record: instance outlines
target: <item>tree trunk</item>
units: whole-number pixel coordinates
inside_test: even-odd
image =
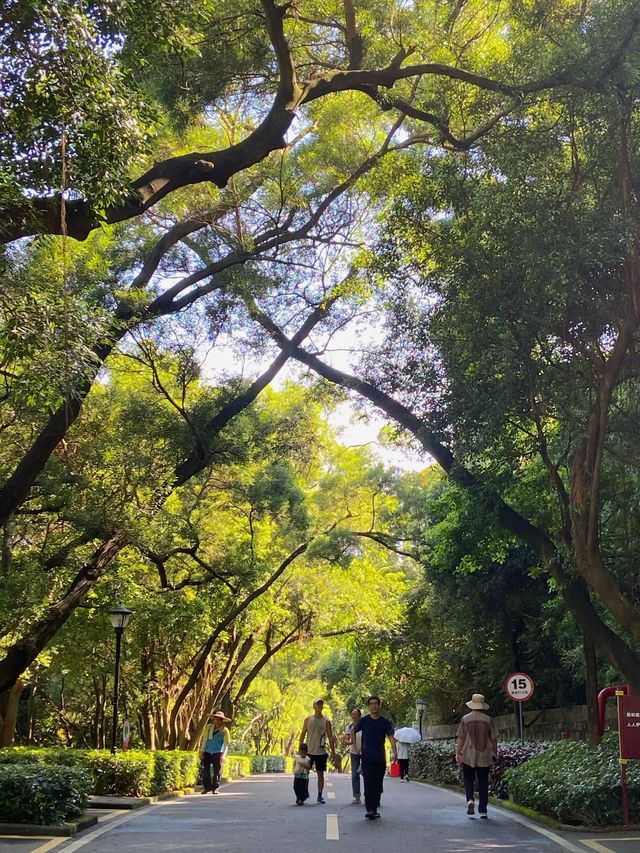
[[[585,635],[583,639],[584,654],[585,660],[586,684],[587,728],[587,738],[588,742],[595,746],[601,741],[599,716],[598,701],[597,667],[596,648],[592,641]]]
[[[8,694],[3,714],[2,727],[0,731],[0,747],[4,748],[13,746],[20,699],[24,685],[22,679],[17,679]]]
[[[174,749],[178,739],[177,718],[182,704],[195,685],[202,669],[205,665],[212,649],[220,636],[249,605],[271,587],[286,569],[295,559],[306,551],[309,546],[310,542],[306,542],[290,554],[262,585],[254,590],[241,602],[233,608],[225,618],[216,628],[205,644],[187,681],[180,692],[172,709],[170,721],[170,738]]]

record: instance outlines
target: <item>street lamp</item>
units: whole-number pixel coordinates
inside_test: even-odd
[[[113,701],[112,740],[111,752],[115,755],[117,753],[116,740],[118,709],[119,676],[121,643],[122,635],[129,621],[132,612],[126,608],[119,606],[109,611],[110,620],[116,635],[116,646],[115,671]]]
[[[427,705],[426,701],[422,699],[417,699],[415,703],[416,708],[418,715],[420,736],[422,737],[422,725],[423,715]]]

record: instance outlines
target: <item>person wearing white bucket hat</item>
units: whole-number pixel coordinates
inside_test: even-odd
[[[463,716],[457,731],[456,758],[457,764],[462,765],[467,805],[467,814],[473,815],[475,810],[474,795],[474,783],[477,778],[479,796],[478,811],[481,818],[487,819],[488,787],[490,767],[497,754],[497,731],[494,723],[486,712],[489,707],[483,694],[474,693],[470,701],[465,703],[471,712]]]

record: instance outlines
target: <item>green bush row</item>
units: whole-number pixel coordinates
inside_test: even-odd
[[[270,755],[266,756],[260,755],[251,756],[251,772],[256,774],[263,773],[284,773],[286,770],[286,763],[285,756],[277,755]]]
[[[520,766],[510,769],[505,776],[509,794],[516,802],[557,818],[565,822],[579,822],[591,825],[621,824],[622,818],[621,768],[619,762],[619,744],[617,732],[606,734],[598,748],[581,741],[562,741]],[[630,817],[631,822],[640,822],[640,765],[632,761],[626,767]]]
[[[455,758],[456,740],[444,740],[442,741],[423,741],[412,746],[410,751],[409,770],[410,775],[438,785],[446,785],[463,786],[462,768],[457,765]],[[538,742],[522,744],[518,741],[500,743],[497,758],[491,766],[489,781],[489,791],[492,796],[504,798],[508,795],[505,780],[505,775],[508,769],[522,764],[541,752],[547,750],[551,744],[544,742]]]
[[[90,793],[106,796],[152,796],[195,785],[200,771],[200,761],[197,753],[181,751],[152,751],[133,750],[114,755],[104,750],[17,748],[0,749],[0,822],[32,822],[38,824],[55,824],[83,809]],[[249,756],[227,755],[223,772],[225,778],[238,778],[260,772],[284,772],[291,769],[292,759],[281,756]]]
[[[86,807],[94,783],[86,770],[76,767],[53,766],[49,767],[33,763],[25,765],[7,763],[0,766],[0,822],[17,823],[31,823],[41,825],[53,825],[62,823],[65,818],[78,816]]]
[[[227,754],[223,767],[223,778],[228,779],[236,779],[251,775],[252,769],[252,760],[250,756],[242,755],[235,755]]]
[[[105,750],[59,749],[23,747],[0,749],[0,766],[9,764],[78,767],[86,769],[93,781],[93,793],[101,795],[126,796],[149,796],[193,786],[197,783],[200,767],[199,757],[196,753],[183,751],[154,751],[132,750],[120,753],[116,756]],[[293,761],[289,756],[248,756],[227,754],[223,772],[225,778],[239,778],[255,773],[274,773],[291,771]]]
[[[0,750],[0,767],[12,764],[59,766],[80,768],[88,772],[93,793],[100,795],[141,797],[155,795],[195,785],[200,759],[195,752],[175,751],[152,751],[133,750],[121,753],[116,756],[105,750],[53,749],[12,748]]]

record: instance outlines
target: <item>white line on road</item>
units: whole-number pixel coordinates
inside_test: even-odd
[[[581,853],[584,848],[577,846],[566,840],[554,832],[546,829],[539,825],[534,824],[534,822],[524,818],[506,809],[501,809],[500,814],[514,821],[522,824],[534,831],[551,839],[557,844],[572,853]]]
[[[336,798],[336,794],[333,792],[328,792],[327,794],[327,798],[330,799],[334,799]]]
[[[501,816],[526,826],[533,831],[551,839],[558,845],[571,853],[584,853],[584,848],[576,845],[566,840],[556,833],[549,830],[513,812],[506,808],[501,808],[499,812]],[[440,791],[442,790],[428,784],[424,784],[425,789],[432,787]],[[459,795],[451,792],[452,796],[459,797]]]
[[[326,814],[326,840],[339,840],[338,818],[337,814]]]
[[[613,848],[605,846],[597,841],[590,839],[580,839],[583,844],[600,853],[614,853]],[[627,838],[623,837],[615,838],[604,838],[603,841],[611,841],[617,844],[618,843],[628,841],[633,841],[638,842],[638,836],[632,836]]]
[[[129,813],[120,816],[116,819],[108,823],[101,828],[95,831],[89,830],[86,837],[78,840],[65,848],[65,853],[73,853],[103,834],[110,831],[116,827],[127,822],[140,815],[149,807],[134,810]]]

